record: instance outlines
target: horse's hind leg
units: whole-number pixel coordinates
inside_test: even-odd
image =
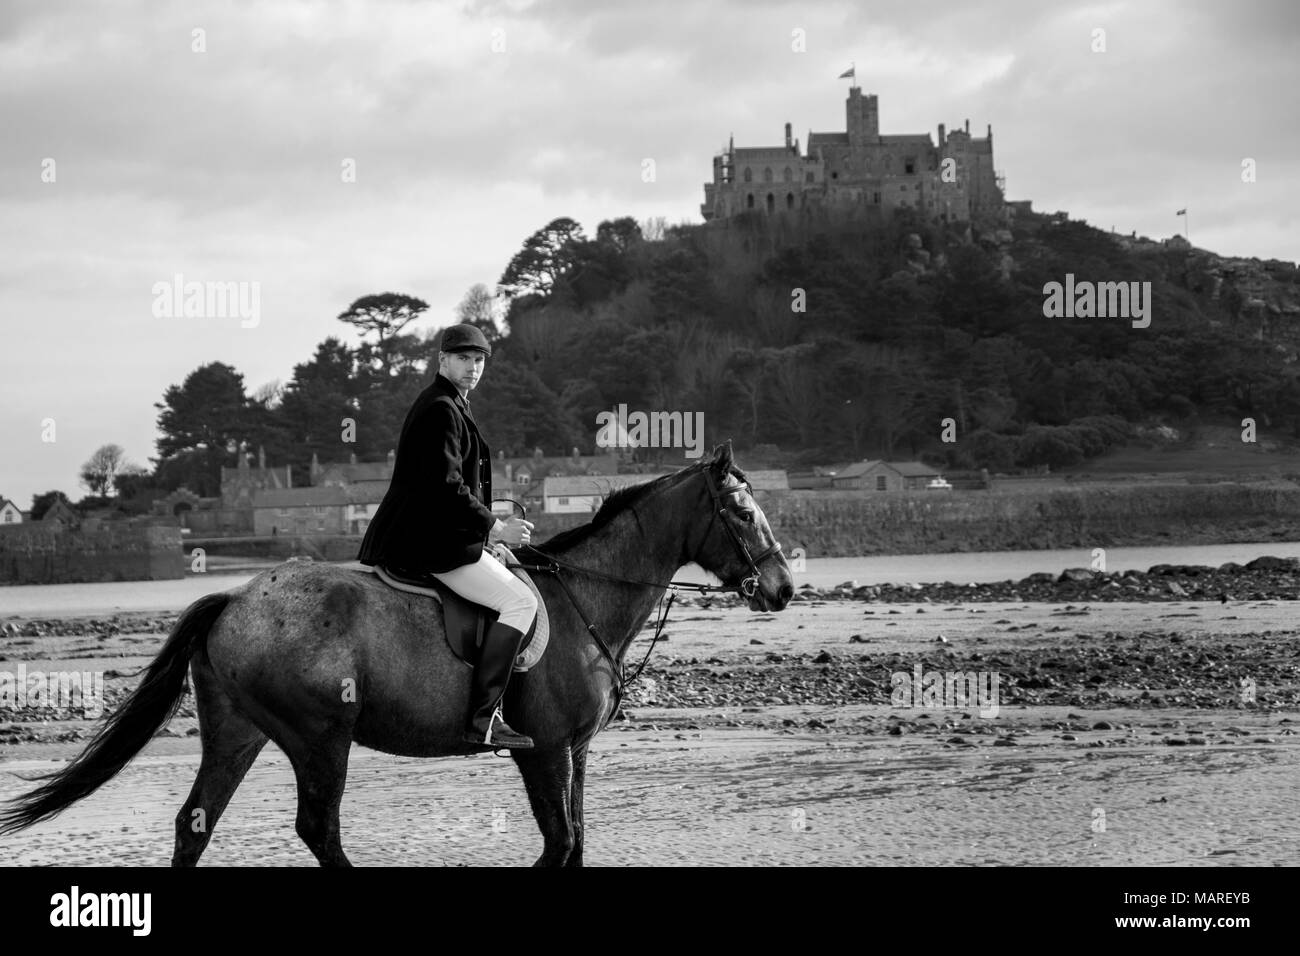
[[[350,734],[332,733],[313,740],[301,740],[287,751],[295,770],[298,786],[297,833],[317,858],[321,866],[344,867],[352,866],[341,846],[339,810],[345,787],[351,740]]]
[[[267,736],[239,711],[221,688],[207,663],[196,659],[193,665],[194,686],[202,747],[202,755],[198,774],[190,793],[175,819],[175,845],[172,866],[194,866],[210,840],[213,830],[237,788],[267,741]]]
[[[583,867],[584,825],[584,794],[585,772],[589,741],[573,748],[571,753],[572,765],[572,776],[568,806],[570,823],[573,836],[573,845],[564,865],[568,867]]]
[[[573,764],[569,748],[564,747],[557,750],[536,750],[516,751],[511,754],[521,772],[535,817],[544,839],[543,853],[534,866],[564,866],[574,846],[574,835],[569,810],[569,802],[573,771]]]

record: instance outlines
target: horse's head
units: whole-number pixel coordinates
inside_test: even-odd
[[[710,517],[699,522],[703,537],[688,533],[686,558],[715,575],[726,585],[739,588],[753,610],[784,610],[794,593],[792,574],[763,512],[754,498],[748,481],[733,460],[730,442],[715,447],[712,459],[699,466],[701,500]]]

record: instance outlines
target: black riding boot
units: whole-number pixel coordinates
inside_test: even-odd
[[[479,661],[475,667],[472,676],[469,718],[463,739],[470,743],[504,749],[527,749],[535,746],[532,739],[513,730],[505,721],[501,714],[501,703],[521,644],[525,635],[517,629],[494,620],[485,633]]]

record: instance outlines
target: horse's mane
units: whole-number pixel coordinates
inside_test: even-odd
[[[659,490],[686,478],[711,466],[711,461],[703,461],[675,472],[641,484],[631,485],[613,492],[607,496],[590,522],[568,530],[560,532],[543,542],[539,549],[548,552],[567,550],[587,539],[622,513]],[[745,472],[733,465],[728,474],[737,476],[741,482],[748,482]]]

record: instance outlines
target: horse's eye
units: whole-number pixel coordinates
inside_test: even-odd
[[[746,523],[753,523],[754,519],[754,512],[751,510],[746,510],[739,513],[741,517]]]

